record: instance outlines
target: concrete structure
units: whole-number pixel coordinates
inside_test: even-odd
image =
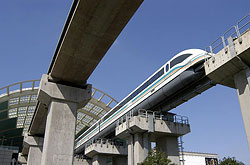
[[[120,143],[113,141],[111,141],[107,139],[97,139],[97,140],[88,146],[86,147],[85,151],[85,155],[92,158],[96,155],[101,154],[118,155],[127,155],[127,149],[128,149],[125,143]]]
[[[184,165],[218,165],[218,155],[216,154],[206,153],[190,152],[185,152],[183,153],[184,157]]]
[[[23,153],[19,153],[18,156],[18,163],[22,165],[28,164],[27,163],[27,156],[23,155],[21,154]]]
[[[87,80],[95,68],[122,30],[138,8],[143,0],[119,0],[115,1],[103,0],[91,1],[93,0],[74,0],[69,14],[50,66],[47,75],[42,77],[39,90],[38,97],[39,102],[36,109],[29,132],[33,136],[40,134],[40,136],[45,134],[42,159],[42,164],[72,164],[73,160],[73,155],[76,118],[77,108],[82,107],[90,100],[91,92],[91,86],[86,84]],[[46,119],[46,129],[44,134],[44,129],[36,129],[40,124],[45,125]]]
[[[94,165],[110,164],[115,165],[117,164],[122,165],[127,165],[127,162],[128,148],[125,142],[108,140],[109,139],[97,139],[96,141],[88,145],[85,150],[84,155],[85,155],[90,158],[92,158],[90,162],[91,165],[91,163]]]
[[[43,147],[44,138],[42,137],[38,137],[28,136],[27,133],[24,137],[24,140],[22,154],[25,155],[29,155],[29,157],[27,159],[27,164],[33,165],[40,164],[41,164],[41,160]]]
[[[128,164],[131,165],[136,164],[141,162],[148,156],[148,152],[151,148],[151,142],[156,142],[156,146],[162,151],[166,153],[171,161],[176,164],[180,164],[178,141],[178,137],[186,134],[190,132],[190,126],[187,119],[182,117],[178,124],[177,118],[173,115],[163,116],[158,116],[153,113],[147,111],[142,113],[141,113],[137,116],[126,116],[125,122],[118,122],[115,132],[116,136],[122,139],[127,139],[128,147]]]
[[[158,151],[165,152],[168,156],[168,157],[171,161],[172,162],[176,164],[180,164],[180,160],[179,156],[180,158],[179,152],[178,137],[176,136],[167,136],[165,137],[157,138],[156,141],[156,147],[160,150]]]
[[[140,110],[138,116],[129,116],[127,115],[122,118],[116,123],[115,136],[113,140],[103,139],[98,139],[88,144],[85,148],[84,155],[92,159],[92,160],[88,162],[96,165],[109,164],[117,165],[126,164],[133,165],[144,161],[144,160],[148,155],[149,150],[151,150],[151,142],[155,142],[160,151],[167,153],[169,159],[174,163],[178,165],[180,164],[178,137],[190,132],[190,126],[187,118],[171,114],[159,116],[152,112],[143,110]]]
[[[86,0],[74,0],[73,4],[47,74],[43,76],[40,85],[38,96],[38,102],[29,132],[34,139],[45,134],[43,148],[37,142],[33,147],[33,143],[29,143],[29,155],[36,153],[35,157],[41,154],[37,149],[42,150],[42,157],[41,164],[73,164],[73,156],[77,111],[78,108],[84,106],[91,99],[91,86],[85,83],[104,55],[142,2],[144,0],[119,0],[115,1],[103,0],[96,1]],[[250,114],[248,108],[250,101],[248,99],[250,94],[249,87],[249,68],[250,60],[247,54],[249,54],[249,31],[240,36],[236,28],[237,39],[234,41],[231,35],[228,39],[229,46],[225,45],[224,35],[222,39],[225,48],[205,63],[206,76],[204,82],[206,85],[208,77],[215,82],[231,87],[237,88],[242,110],[243,118],[250,147]],[[177,137],[182,135],[190,131],[182,122],[180,126],[173,125],[166,123],[171,121],[165,121],[160,118],[158,122],[154,115],[149,115],[144,119],[130,116],[122,127],[123,123],[116,128],[116,136],[128,139],[128,163],[133,165],[144,160],[150,148],[150,142],[155,141],[159,149],[167,153],[173,162],[179,164],[178,160]],[[110,160],[109,156],[104,157],[102,154],[96,154],[93,158],[93,164],[102,164]],[[171,105],[165,105],[165,107],[172,108],[187,100],[179,92],[178,99],[180,95],[182,102],[176,102],[173,106],[170,101],[166,101]],[[35,160],[28,158],[28,162],[32,162]],[[202,93],[207,88],[201,88]],[[187,97],[189,99],[196,95],[192,95]],[[119,151],[111,151],[112,154]],[[200,93],[195,90],[193,93]],[[105,151],[99,150],[100,153]],[[166,108],[166,111],[170,110]]]
[[[74,143],[75,135],[76,121],[77,109],[86,105],[91,98],[91,86],[89,85],[85,89],[67,86],[50,82],[47,75],[43,75],[41,80],[39,89],[38,94],[38,99],[40,103],[45,104],[48,108],[48,112],[46,124],[46,131],[44,139],[42,159],[41,164],[73,164],[73,159]]]
[[[100,61],[123,29],[144,0],[118,0],[114,1],[106,0],[74,0],[59,41],[55,53],[48,71],[54,82],[67,82],[70,84],[84,85],[91,74]]]
[[[205,62],[205,67],[206,75],[211,79],[217,83],[233,88],[237,89],[241,110],[248,142],[249,148],[250,150],[250,109],[249,111],[250,103],[250,90],[249,86],[250,80],[250,73],[249,69],[250,63],[250,31],[249,29],[240,35],[236,25],[235,27],[236,29],[237,38],[233,38],[233,36],[229,36],[227,40],[228,41],[228,45],[225,44],[224,36],[222,37],[222,41],[224,44],[224,48],[214,55],[214,57]],[[212,45],[210,48],[212,49]]]

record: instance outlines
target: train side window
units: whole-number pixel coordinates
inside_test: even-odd
[[[169,64],[167,64],[166,67],[166,72],[168,72],[169,68]]]
[[[182,55],[176,58],[170,62],[170,68],[171,68],[177,64],[180,63],[193,54],[185,54],[183,55]]]
[[[164,69],[163,68],[153,76],[149,81],[150,84],[154,82],[156,80],[162,75],[164,74]]]
[[[121,103],[120,104],[119,106],[123,107],[121,106],[123,106],[132,99],[146,88],[157,79],[164,74],[164,68],[163,68],[158,72],[150,79],[146,82],[139,88],[135,91],[126,99]]]

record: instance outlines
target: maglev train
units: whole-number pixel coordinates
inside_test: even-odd
[[[77,153],[81,152],[84,148],[86,143],[91,140],[101,137],[105,136],[113,130],[114,130],[116,121],[121,117],[126,114],[130,112],[135,113],[140,109],[150,109],[163,101],[190,83],[199,80],[203,74],[199,66],[203,66],[204,61],[212,56],[212,55],[202,50],[198,49],[189,49],[181,52],[176,55],[170,60],[166,63],[132,92],[117,105],[87,130],[80,136],[76,139],[75,152]]]

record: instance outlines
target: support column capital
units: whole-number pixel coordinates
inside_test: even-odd
[[[43,146],[43,144],[44,138],[42,137],[33,136],[29,136],[27,133],[24,137],[24,145],[35,146]]]
[[[30,136],[27,134],[25,134],[24,137],[23,144],[22,155],[28,155],[29,153],[30,147],[41,147],[43,146],[44,138],[42,137]]]
[[[77,103],[78,107],[80,108],[84,106],[91,98],[91,93],[92,85],[87,83],[86,88],[73,87],[52,82],[49,81],[49,77],[47,74],[43,74],[40,84],[38,92],[38,97],[37,99],[42,103],[48,106],[51,102],[53,100],[59,100],[69,102]]]
[[[43,145],[44,138],[43,137],[29,136],[26,134],[24,137],[24,144],[23,151],[22,153],[25,154],[24,151],[28,152],[27,164],[41,164],[41,160]]]

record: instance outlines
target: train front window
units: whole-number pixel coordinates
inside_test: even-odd
[[[170,68],[171,68],[177,64],[182,62],[187,58],[193,54],[185,54],[183,55],[182,55],[176,58],[170,62]]]

